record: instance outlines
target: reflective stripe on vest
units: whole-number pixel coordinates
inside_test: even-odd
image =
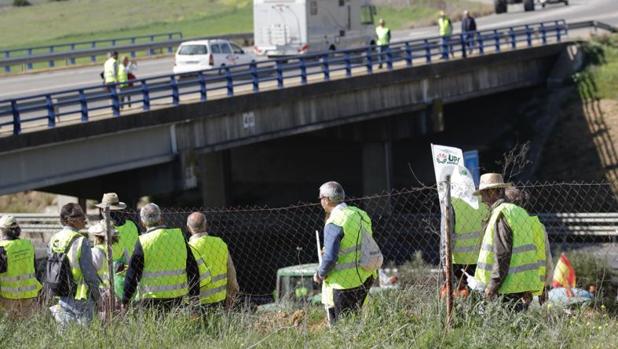
[[[189,242],[198,263],[198,269],[200,269],[200,279],[211,279],[207,282],[200,282],[200,304],[206,304],[217,303],[225,300],[227,296],[227,277],[229,252],[227,246],[223,240],[214,236],[205,235],[198,237],[192,237]],[[204,274],[208,271],[208,277]]]
[[[334,224],[343,228],[343,237],[340,243],[340,249],[334,269],[330,271],[326,277],[325,282],[326,286],[336,289],[348,289],[357,287],[363,284],[372,274],[366,271],[358,265],[360,257],[360,247],[356,245],[360,243],[360,237],[361,229],[363,229],[372,236],[371,221],[366,212],[355,207],[349,206],[344,207],[337,207],[331,213],[326,224]],[[357,249],[359,253],[351,253]]]
[[[188,294],[188,285],[186,269],[187,251],[186,243],[183,235],[180,229],[174,229],[160,228],[138,237],[144,253],[144,267],[142,277],[140,281],[139,290],[141,299],[155,298],[160,299],[178,298]]]
[[[508,273],[498,290],[499,294],[508,294],[524,292],[536,292],[543,289],[543,284],[540,280],[541,270],[545,266],[544,251],[544,242],[539,246],[532,224],[531,218],[524,209],[512,204],[504,203],[494,209],[486,229],[477,264],[475,278],[484,285],[488,285],[495,261],[493,239],[498,218],[502,215],[513,233],[513,245]],[[539,248],[543,251],[542,255],[538,253]]]
[[[64,253],[69,242],[73,240],[67,254],[73,279],[77,287],[74,298],[78,300],[83,300],[88,299],[89,294],[87,286],[83,277],[80,265],[81,249],[84,237],[79,232],[71,230],[70,228],[65,228],[54,235],[50,240],[50,245],[53,252],[60,253]]]
[[[482,237],[481,231],[482,227],[482,221],[488,214],[487,204],[479,203],[479,208],[475,209],[464,201],[458,198],[453,198],[452,202],[455,220],[455,224],[453,238],[453,252],[452,261],[454,264],[469,265],[475,264],[478,258]]]
[[[34,263],[35,253],[31,240],[15,239],[17,240],[8,240],[0,241],[0,247],[3,247],[6,253],[7,261],[7,268],[6,272],[0,274],[0,297],[8,299],[27,299],[36,297],[42,287],[38,280],[36,279]]]

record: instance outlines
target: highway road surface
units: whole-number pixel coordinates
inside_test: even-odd
[[[478,29],[524,24],[526,23],[564,19],[568,22],[591,20],[597,20],[618,26],[618,0],[571,0],[569,6],[558,4],[549,5],[544,9],[539,6],[535,12],[524,12],[522,4],[510,5],[508,14],[493,15],[477,19]],[[77,88],[83,86],[93,85],[101,82],[99,74],[102,70],[102,65],[96,66],[70,68],[48,72],[33,73],[4,77],[0,77],[0,99],[4,99]],[[138,63],[139,69],[136,74],[139,78],[143,78],[171,73],[173,64],[172,56],[158,59],[142,60]],[[393,32],[393,41],[407,40],[433,36],[437,34],[437,27],[425,27],[408,30]],[[455,22],[454,26],[456,33],[459,29],[459,24]]]

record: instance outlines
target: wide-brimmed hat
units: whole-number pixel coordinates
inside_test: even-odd
[[[106,208],[104,207],[109,206],[110,210],[122,210],[126,209],[127,205],[124,203],[119,201],[119,198],[117,194],[112,192],[113,193],[105,193],[100,203],[94,206],[101,208]]]
[[[97,236],[106,236],[106,224],[105,220],[102,220],[92,225],[88,228],[88,233]],[[118,233],[113,224],[111,223],[110,222],[112,228],[111,233],[112,236],[117,235]]]
[[[480,195],[480,192],[484,190],[491,189],[504,188],[508,188],[513,185],[510,183],[505,183],[502,175],[498,173],[487,173],[480,176],[480,181],[478,190],[474,192],[474,195]]]
[[[8,229],[12,227],[17,225],[17,223],[14,217],[14,216],[9,215],[5,215],[0,218],[0,229]]]

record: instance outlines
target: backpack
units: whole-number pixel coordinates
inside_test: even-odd
[[[365,271],[370,272],[375,272],[382,266],[383,262],[383,256],[381,251],[378,245],[371,235],[367,231],[361,222],[361,239],[360,243],[361,245],[360,250],[361,252],[360,257],[359,264]]]
[[[51,250],[51,256],[48,257],[46,267],[45,282],[47,287],[54,296],[63,297],[73,296],[77,288],[75,281],[74,281],[68,256],[68,252],[76,239],[80,237],[78,234],[71,239],[62,253]]]

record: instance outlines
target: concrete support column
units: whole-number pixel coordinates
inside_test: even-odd
[[[391,142],[387,141],[385,142],[379,142],[367,143],[363,145],[362,154],[362,171],[363,195],[371,195],[392,189],[392,149]]]
[[[222,207],[228,205],[229,201],[230,164],[229,151],[226,150],[199,155],[198,162],[197,176],[204,207]]]

